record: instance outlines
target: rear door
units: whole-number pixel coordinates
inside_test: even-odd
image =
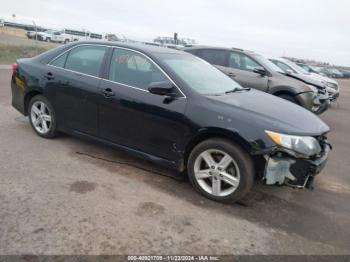
[[[99,93],[98,87],[100,83],[100,74],[108,47],[102,46],[86,45],[82,45],[74,48],[52,61],[46,69],[44,76],[47,82],[47,93],[55,109],[58,125],[64,128],[72,129],[78,131],[92,135],[98,135],[98,124],[97,120],[98,112],[97,97]]]
[[[257,67],[263,67],[259,63],[250,57],[242,53],[231,51],[230,50],[228,58],[228,65],[224,70],[226,74],[239,83],[244,87],[248,87],[257,89],[263,91],[267,91],[268,87],[268,76],[264,76],[258,73],[255,73],[254,70]]]

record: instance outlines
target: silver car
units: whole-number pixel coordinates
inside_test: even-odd
[[[270,57],[269,60],[271,61],[285,72],[290,74],[293,75],[297,75],[300,77],[312,79],[320,82],[325,86],[327,91],[329,95],[329,100],[332,102],[336,101],[340,94],[340,92],[338,82],[333,79],[314,73],[306,71],[306,70],[293,62],[289,60],[284,58],[280,58]]]

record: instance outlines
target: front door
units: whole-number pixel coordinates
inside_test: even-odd
[[[244,54],[236,52],[231,51],[229,55],[228,66],[224,70],[225,73],[244,87],[248,87],[257,89],[266,92],[268,89],[268,76],[259,74],[252,71],[257,67],[262,67],[257,62],[248,56]]]
[[[152,61],[142,54],[128,49],[119,48],[115,48],[111,58],[109,69],[108,79],[103,79],[100,86],[99,111],[99,123],[100,137],[121,145],[169,160],[175,159],[177,154],[176,146],[187,131],[186,122],[183,116],[185,110],[187,99],[174,87],[178,93],[178,97],[171,99],[164,96],[152,94],[147,89],[150,84],[154,82],[169,81],[167,77]]]

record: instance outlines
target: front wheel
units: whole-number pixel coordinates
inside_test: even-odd
[[[55,113],[51,104],[48,99],[41,95],[37,95],[32,98],[29,104],[29,117],[30,123],[34,131],[40,136],[46,138],[54,138],[57,134]]]
[[[287,94],[280,94],[282,95],[277,95],[278,97],[286,100],[299,105],[298,101],[292,96]]]
[[[241,199],[249,192],[253,185],[254,181],[254,168],[252,159],[246,152],[237,145],[228,140],[219,138],[207,140],[197,145],[192,151],[188,159],[187,168],[190,182],[197,191],[208,198],[217,201],[227,203],[232,203]]]

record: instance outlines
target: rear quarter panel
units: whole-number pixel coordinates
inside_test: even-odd
[[[23,114],[27,116],[27,112],[28,100],[27,102],[28,95],[35,93],[42,93],[43,91],[41,87],[41,65],[35,62],[31,59],[19,59],[17,62],[17,72],[12,75],[11,83],[12,99],[12,103],[13,107]]]

